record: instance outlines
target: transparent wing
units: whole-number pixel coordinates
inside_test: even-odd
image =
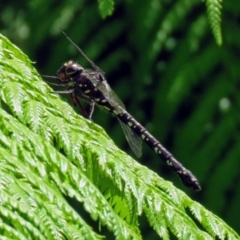
[[[125,124],[119,119],[118,119],[120,123],[123,130],[125,136],[129,145],[135,154],[138,158],[141,157],[142,153],[142,141],[140,137],[132,131],[132,129]]]

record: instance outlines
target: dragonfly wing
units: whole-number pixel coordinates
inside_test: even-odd
[[[110,92],[109,93],[111,101],[110,102],[111,106],[113,103],[115,107],[121,106],[123,109],[126,109],[125,106],[114,91],[109,87],[110,88]]]
[[[85,75],[99,91],[101,91],[104,96],[108,101],[111,105],[111,106],[116,107],[121,106],[124,110],[125,108],[125,107],[121,100],[120,100],[116,94],[111,88],[107,82],[107,81],[103,73],[104,72],[95,72],[95,73],[101,76],[101,79],[97,78],[97,76],[93,76],[92,71],[90,70],[85,69],[84,75],[85,73]]]
[[[142,141],[140,137],[134,132],[133,133],[132,129],[125,124],[119,119],[118,119],[120,123],[124,133],[129,145],[135,154],[138,158],[141,157],[142,153]]]

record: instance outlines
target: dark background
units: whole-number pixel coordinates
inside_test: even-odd
[[[27,54],[41,74],[55,75],[58,68],[66,61],[70,59],[76,60],[85,67],[90,67],[82,57],[60,32],[59,27],[63,28],[68,34],[105,73],[110,85],[125,104],[129,112],[157,138],[180,161],[198,177],[203,188],[201,192],[194,193],[184,187],[176,175],[150,150],[144,144],[143,155],[138,161],[156,171],[162,177],[169,180],[207,208],[222,218],[239,233],[240,231],[239,219],[240,207],[240,179],[239,175],[240,161],[240,96],[239,92],[240,84],[239,78],[240,74],[239,59],[240,51],[240,27],[239,23],[240,5],[237,0],[223,1],[222,22],[223,44],[220,48],[214,39],[207,16],[207,12],[204,2],[195,0],[165,1],[152,0],[146,1],[116,1],[113,15],[102,20],[96,1],[79,1],[75,0],[61,1],[32,0],[28,1],[2,2],[0,10],[0,33],[6,36]],[[97,109],[94,114],[94,121],[103,127],[114,140],[119,147],[134,156],[128,146],[117,120],[105,111]],[[143,239],[149,237],[147,228]]]

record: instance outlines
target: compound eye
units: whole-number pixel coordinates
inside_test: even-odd
[[[57,75],[59,79],[63,82],[67,82],[65,71],[66,71],[66,65],[65,64],[62,66],[61,67],[57,72]]]
[[[66,67],[65,72],[66,76],[74,75],[76,73],[81,71],[82,69],[78,64],[74,63],[72,64],[70,64]]]

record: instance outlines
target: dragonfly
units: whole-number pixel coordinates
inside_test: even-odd
[[[66,90],[60,91],[56,91],[53,93],[66,94],[70,94],[74,104],[78,104],[82,110],[85,116],[92,120],[92,116],[96,105],[102,107],[106,110],[114,115],[119,121],[129,145],[137,157],[140,157],[142,153],[142,140],[171,168],[171,169],[176,172],[185,186],[196,191],[201,190],[200,184],[197,178],[193,175],[191,171],[185,168],[165,147],[152,135],[132,116],[128,113],[124,105],[109,85],[105,77],[105,73],[97,66],[87,56],[71,39],[62,29],[61,30],[66,37],[87,61],[93,69],[86,69],[76,62],[71,60],[63,64],[57,72],[57,76],[42,75],[43,77],[56,79],[62,83],[56,84],[48,82],[49,84],[57,86],[62,86],[66,87]],[[82,106],[79,99],[84,99],[90,103],[90,110],[88,114]]]

